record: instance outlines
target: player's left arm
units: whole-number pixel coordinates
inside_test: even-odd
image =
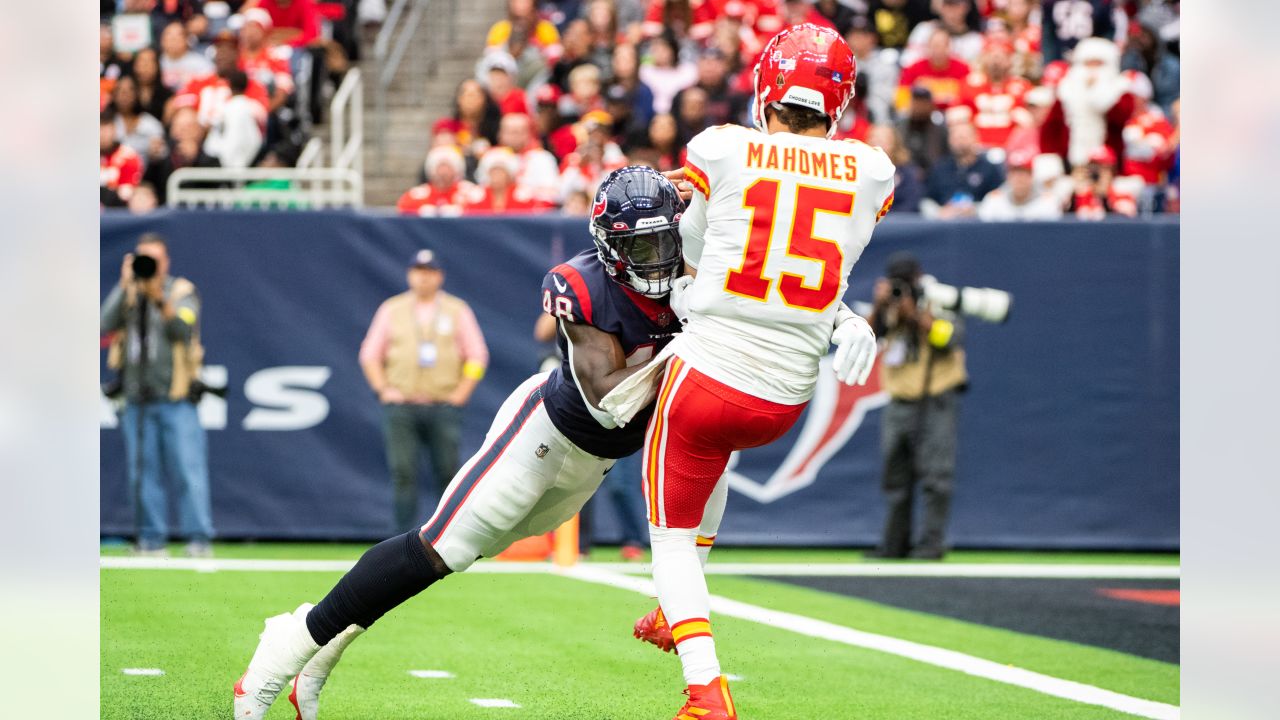
[[[599,409],[600,400],[625,379],[647,367],[643,363],[627,368],[625,353],[617,337],[588,324],[571,322],[561,319],[560,328],[567,341],[570,367],[577,385],[593,416],[603,427],[610,428],[617,426],[609,414]]]

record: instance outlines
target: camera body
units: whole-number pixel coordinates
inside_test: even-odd
[[[137,254],[132,258],[131,267],[134,278],[141,280],[149,280],[157,274],[159,268],[158,263],[153,257],[143,254]]]

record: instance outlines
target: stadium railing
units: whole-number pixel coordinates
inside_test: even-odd
[[[323,154],[322,141],[313,137],[304,147],[296,166],[291,168],[182,168],[172,173],[167,184],[167,206],[234,208],[243,207],[304,208],[363,207],[364,190],[363,175],[363,79],[359,68],[351,68],[347,73],[330,103],[329,167],[315,167]]]

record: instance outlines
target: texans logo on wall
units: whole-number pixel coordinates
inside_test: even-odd
[[[770,503],[813,484],[825,463],[850,441],[860,427],[867,413],[888,404],[889,396],[882,390],[878,367],[873,369],[865,385],[851,387],[837,381],[831,367],[832,355],[821,360],[815,394],[804,413],[799,434],[782,463],[767,480],[761,482],[736,471],[740,453],[733,453],[726,473],[730,487],[761,503]]]

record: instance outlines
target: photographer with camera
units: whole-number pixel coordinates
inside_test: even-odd
[[[134,252],[124,256],[119,282],[103,302],[101,309],[101,333],[113,335],[107,365],[121,374],[119,386],[107,391],[109,396],[122,394],[125,401],[120,417],[128,467],[128,487],[136,515],[138,554],[165,556],[168,533],[167,498],[162,474],[168,471],[179,484],[179,531],[188,540],[187,555],[198,557],[211,556],[212,527],[205,433],[198,420],[195,403],[207,388],[198,380],[203,357],[198,324],[200,302],[195,286],[188,279],[170,277],[166,242],[158,233],[142,234]]]
[[[897,253],[890,257],[886,275],[875,282],[871,320],[876,336],[883,339],[884,348],[881,359],[882,386],[891,397],[883,415],[881,447],[884,457],[882,484],[888,507],[882,541],[871,557],[941,559],[945,552],[944,535],[950,509],[956,453],[958,397],[967,383],[960,314],[950,318],[936,317],[926,294],[926,283],[918,260],[908,253]],[[924,522],[918,543],[911,544],[913,493],[918,483],[923,494]]]

